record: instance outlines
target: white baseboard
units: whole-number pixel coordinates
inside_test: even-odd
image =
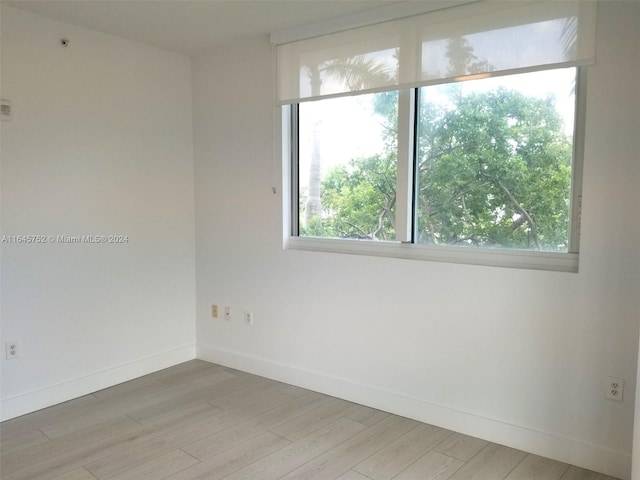
[[[357,383],[346,379],[236,352],[221,349],[199,343],[197,347],[197,358],[312,390],[465,434],[602,473],[624,480],[631,480],[631,455],[611,450],[605,447],[524,427],[430,403],[395,392]]]
[[[3,421],[70,400],[166,368],[195,358],[195,344],[176,349],[102,371],[63,383],[47,387],[31,392],[4,399],[0,403],[0,419]]]

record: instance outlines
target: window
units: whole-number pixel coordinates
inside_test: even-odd
[[[581,191],[581,141],[584,71],[581,65],[593,61],[593,37],[586,33],[594,23],[593,4],[562,2],[501,6],[483,3],[428,14],[278,46],[278,83],[288,139],[285,150],[290,167],[291,200],[289,245],[298,248],[577,272]]]
[[[395,241],[395,196],[397,172],[397,118],[392,112],[397,111],[398,98],[397,91],[353,97],[344,97],[300,104],[299,108],[298,205],[298,234],[304,237],[346,238]]]
[[[571,251],[570,213],[572,186],[572,167],[576,68],[568,68],[420,88],[419,93],[415,203],[417,209],[413,237],[418,243],[565,252]]]

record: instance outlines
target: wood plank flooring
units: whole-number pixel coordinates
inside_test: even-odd
[[[610,477],[335,398],[198,360],[194,360],[177,366],[0,424],[0,477],[4,480],[279,480],[616,480]]]

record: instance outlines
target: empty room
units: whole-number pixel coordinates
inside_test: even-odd
[[[637,394],[640,321],[640,2],[629,0],[117,0],[0,0],[0,347],[0,477],[4,480],[189,480],[200,479],[437,480],[640,480],[640,398]]]

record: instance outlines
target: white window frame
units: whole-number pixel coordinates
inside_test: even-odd
[[[283,244],[285,249],[365,255],[466,264],[571,272],[578,272],[581,220],[587,66],[595,62],[595,43],[597,2],[526,0],[519,2],[504,2],[488,0],[436,0],[432,2],[408,2],[386,6],[273,33],[269,36],[273,46],[275,107],[274,112],[275,147],[274,171],[280,171],[277,165],[282,160]],[[560,55],[539,53],[540,57],[526,57],[513,63],[497,61],[498,69],[494,72],[482,72],[483,77],[523,73],[555,68],[577,67],[570,208],[568,253],[419,244],[412,243],[413,211],[413,176],[414,154],[409,147],[414,145],[411,119],[415,87],[472,79],[471,72],[462,71],[450,78],[424,76],[424,69],[418,68],[421,37],[416,32],[428,32],[436,38],[443,34],[456,36],[527,24],[543,19],[555,20],[562,18],[575,18],[577,22],[573,37],[575,48]],[[399,91],[398,177],[397,196],[405,200],[396,204],[396,242],[364,240],[298,237],[298,212],[297,157],[297,130],[293,132],[292,112],[303,101],[381,91],[391,89]],[[388,41],[401,51],[396,83],[380,83],[355,92],[349,85],[314,93],[313,99],[305,85],[299,83],[301,65],[332,55],[356,55],[365,41],[364,51],[377,52],[379,41]]]
[[[413,202],[413,189],[415,89],[399,90],[397,189],[397,197],[396,210],[396,241],[359,240],[330,238],[302,237],[298,236],[298,175],[297,118],[298,104],[281,106],[283,193],[283,248],[294,250],[363,255],[438,262],[553,271],[573,273],[578,273],[582,193],[587,67],[577,67],[575,105],[570,211],[568,231],[569,239],[569,252],[545,252],[525,250],[417,244],[412,242]],[[531,71],[544,70],[540,68]]]

